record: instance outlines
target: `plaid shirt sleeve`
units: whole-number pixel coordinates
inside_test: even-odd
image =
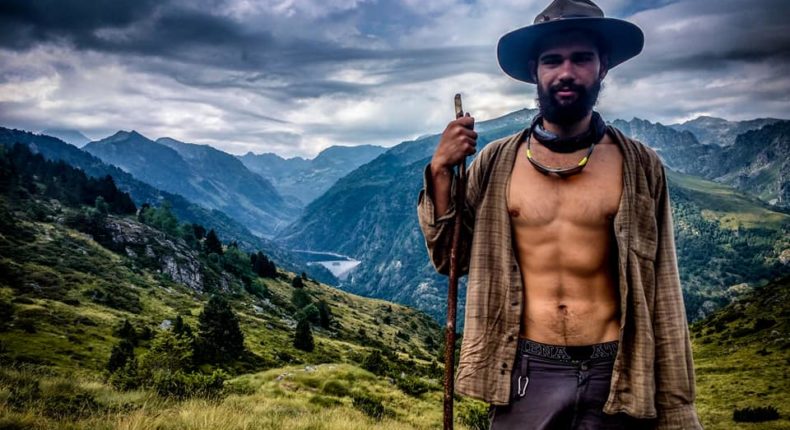
[[[675,429],[679,430],[702,429],[694,407],[695,395],[695,379],[691,345],[679,277],[674,239],[672,215],[665,171],[663,165],[657,166],[659,177],[656,184],[656,218],[658,230],[658,244],[655,265],[655,286],[653,327],[655,339],[655,367],[657,424],[655,428],[663,430]]]
[[[458,174],[452,176],[450,202],[446,213],[436,218],[430,164],[427,164],[423,173],[424,186],[419,195],[417,208],[419,223],[424,235],[429,255],[433,265],[440,274],[449,275],[450,252],[452,247],[453,221],[456,215],[455,193],[458,180]],[[490,145],[479,152],[467,169],[466,197],[462,219],[461,237],[459,247],[459,277],[468,274],[469,270],[472,238],[474,229],[476,209],[479,203],[484,173],[491,158],[490,149],[495,145]]]

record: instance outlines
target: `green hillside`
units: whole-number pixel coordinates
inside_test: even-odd
[[[195,225],[179,224],[166,209],[145,208],[138,216],[111,211],[102,198],[93,205],[66,204],[52,195],[83,197],[92,180],[67,165],[47,162],[20,146],[0,155],[0,428],[317,428],[336,429],[354,428],[429,429],[441,422],[441,368],[438,364],[440,327],[425,314],[403,306],[355,296],[281,269],[259,277],[249,255],[230,244],[210,244],[210,234],[189,240],[185,234]],[[202,321],[210,297],[224,297],[243,334],[243,352],[225,361],[206,361],[211,345],[204,342]],[[315,349],[295,346],[297,319],[310,322]],[[107,366],[120,346],[133,340],[133,359],[110,373]],[[465,400],[458,405],[462,417],[482,418],[485,405]],[[153,369],[153,380],[133,380],[132,376]],[[179,326],[179,317],[194,332],[187,337]],[[62,180],[47,180],[52,171],[60,171]],[[173,363],[183,367],[171,372]],[[16,164],[25,159],[24,170]]]
[[[673,212],[677,253],[681,280],[687,313],[691,321],[702,319],[713,311],[727,304],[746,291],[788,274],[787,261],[790,245],[790,215],[769,206],[756,198],[738,191],[727,185],[668,170],[670,196]]]
[[[705,428],[709,430],[764,429],[786,429],[790,427],[790,329],[790,279],[787,277],[755,290],[704,320],[691,325],[696,369],[699,412]],[[748,408],[776,408],[780,419],[757,423],[737,422],[733,420],[734,411]]]
[[[432,429],[440,426],[442,410],[440,327],[424,313],[388,302],[356,296],[273,266],[263,253],[249,254],[195,224],[180,224],[167,207],[135,209],[129,196],[119,191],[111,178],[93,179],[65,164],[46,161],[20,146],[0,150],[0,429]],[[707,429],[787,429],[790,350],[789,277],[759,288],[729,288],[728,293],[735,302],[692,326],[698,381],[698,410]],[[676,227],[684,232],[678,250],[689,258],[709,258],[699,266],[714,265],[710,273],[737,276],[724,270],[727,253],[742,249],[761,250],[772,236],[761,236],[767,221],[723,229],[722,219],[757,210],[737,204],[744,198],[736,193],[708,204],[689,198],[688,193],[718,190],[716,184],[673,175],[672,197],[679,215]],[[485,429],[487,405],[467,399],[457,399],[457,429]],[[225,303],[243,338],[240,351],[230,354],[226,341],[235,337],[232,324],[206,325],[211,303]],[[748,270],[770,270],[777,258],[769,251],[757,253],[743,265],[750,269],[756,260],[768,263]],[[306,321],[312,329],[313,349],[304,347],[304,337],[298,334]],[[692,280],[702,279],[704,271],[683,273]],[[737,418],[770,419],[759,423],[735,422]],[[220,326],[219,340],[206,335]],[[126,344],[130,355],[119,361]],[[699,215],[709,209],[712,219]]]
[[[703,179],[695,176],[669,171],[668,175],[670,183],[679,187],[701,208],[703,217],[708,220],[716,220],[723,228],[735,229],[739,227],[751,229],[758,228],[776,229],[788,224],[790,217],[787,213],[780,212],[775,208],[769,206],[759,199],[738,191],[728,185]]]

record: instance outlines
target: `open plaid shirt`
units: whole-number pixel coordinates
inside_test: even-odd
[[[618,250],[621,321],[618,353],[615,360],[609,397],[603,411],[611,414],[623,412],[637,418],[655,418],[656,429],[702,429],[694,407],[695,381],[691,348],[676,259],[672,217],[664,167],[654,151],[610,126],[606,131],[623,152],[623,192],[614,227]],[[456,392],[497,405],[507,404],[510,397],[510,372],[516,356],[517,339],[520,331],[523,291],[521,275],[511,243],[511,226],[506,204],[506,194],[519,143],[525,131],[490,143],[481,150],[468,169],[468,180],[463,222],[459,267],[468,277],[464,334],[455,382]],[[425,166],[424,187],[419,196],[418,216],[432,263],[440,273],[448,274],[452,226],[456,210],[452,201],[446,214],[435,217],[430,166]]]

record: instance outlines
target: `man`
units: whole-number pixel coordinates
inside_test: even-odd
[[[488,144],[470,165],[463,219],[459,268],[468,275],[465,327],[455,387],[457,392],[492,404],[492,429],[701,429],[694,407],[695,389],[692,355],[677,268],[670,206],[664,167],[654,151],[609,126],[593,110],[601,83],[610,69],[642,52],[643,33],[629,22],[604,17],[602,11],[589,0],[555,0],[531,25],[504,35],[498,45],[499,64],[510,77],[537,85],[540,114],[525,131]],[[449,123],[425,172],[425,189],[419,194],[418,215],[432,262],[439,272],[447,274],[455,206],[451,198],[455,179],[452,168],[475,150],[474,118],[467,116]]]

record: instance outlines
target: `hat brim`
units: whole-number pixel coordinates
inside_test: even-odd
[[[515,79],[535,84],[529,65],[530,60],[535,59],[540,40],[550,34],[577,29],[591,30],[598,34],[606,47],[609,59],[608,68],[612,68],[639,54],[642,50],[644,43],[644,34],[638,26],[627,21],[605,17],[581,17],[554,20],[523,27],[508,33],[500,38],[497,49],[498,62],[504,72]]]

